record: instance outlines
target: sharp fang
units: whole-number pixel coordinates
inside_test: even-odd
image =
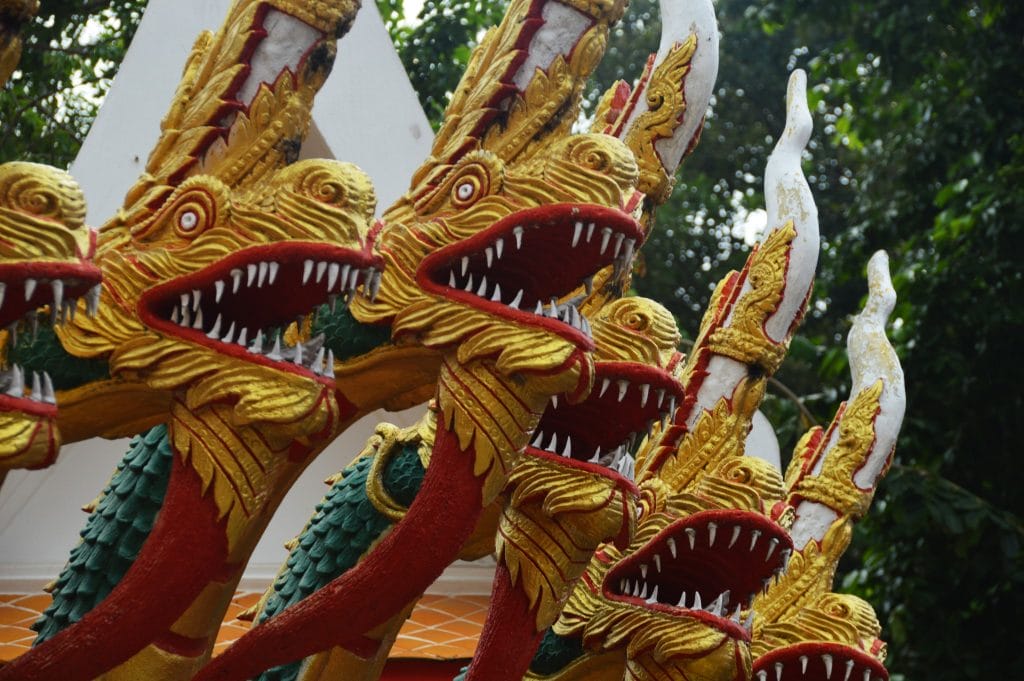
[[[275,361],[279,361],[283,359],[281,352],[281,338],[279,333],[275,338],[275,341],[272,349],[268,354],[267,352],[267,357]]]
[[[772,538],[769,543],[766,558],[765,556],[765,561],[768,561],[779,543],[778,539]]]
[[[262,353],[263,339],[261,330],[258,330],[255,338],[252,344],[248,349],[249,352],[258,354]]]
[[[522,245],[524,230],[523,226],[518,226],[513,229],[513,233],[515,238],[516,244],[516,249],[521,249]]]
[[[717,530],[717,524],[713,522],[708,523],[709,539],[709,546],[713,546],[715,542]]]
[[[807,669],[809,660],[808,656],[804,655],[799,658],[801,666],[801,673],[806,674]]]
[[[456,282],[454,270],[451,270],[449,274],[448,286],[453,289],[457,288],[457,284]]]
[[[220,304],[225,288],[226,284],[223,280],[219,280],[215,282],[215,302]]]
[[[480,284],[476,292],[477,297],[486,298],[487,290],[487,281],[486,276],[482,276]]]
[[[192,325],[192,329],[203,331],[203,316],[202,309],[200,309],[196,312],[196,316],[194,320]]]
[[[694,610],[699,610],[703,609],[702,604],[701,597],[699,591],[696,591],[694,595],[694,600],[692,608]]]
[[[833,658],[831,654],[824,654],[821,656],[826,670],[826,678],[830,680],[831,676],[833,667]]]
[[[757,541],[761,534],[761,530],[753,530],[752,533],[752,537],[749,550],[752,552]]]
[[[201,302],[202,292],[199,290],[194,289],[192,292],[192,308],[193,312],[198,310]]]
[[[51,283],[53,298],[52,309],[55,316],[56,312],[62,308],[64,284],[63,281],[55,279]]]
[[[776,662],[774,666],[776,681],[781,681],[783,672],[784,666],[782,662]]]
[[[271,286],[274,284],[280,267],[279,263],[275,261],[271,261],[269,264],[269,271],[268,282]]]
[[[303,347],[301,342],[297,342],[295,346],[295,355],[293,363],[298,366],[304,366],[303,357]]]
[[[340,271],[340,264],[331,262],[328,266],[328,275],[327,273],[328,280],[327,287],[328,291],[333,290],[337,282]]]
[[[56,400],[52,380],[48,372],[44,371],[42,375],[43,379],[42,394],[42,401],[49,404],[56,404]]]
[[[489,269],[493,265],[494,253],[492,247],[486,247],[485,252],[486,264]]]
[[[647,588],[648,586],[646,582],[644,582],[640,593],[640,598],[642,598],[646,599],[647,597]]]
[[[251,288],[256,278],[257,270],[257,266],[252,263],[246,265],[246,269],[247,279],[246,286]]]
[[[654,554],[653,559],[656,569],[656,571],[660,573],[662,568],[661,567],[661,559],[659,554]]]
[[[468,271],[469,261],[469,256],[463,256],[461,260],[461,273],[464,277]]]
[[[622,402],[628,389],[629,385],[628,381],[624,379],[621,379],[617,381],[618,389],[618,401]]]
[[[693,528],[685,528],[684,531],[687,536],[689,543],[690,548],[692,551],[695,547],[696,535],[696,530]]]
[[[536,307],[534,311],[534,314],[538,316],[543,316],[544,312],[543,306],[541,302],[539,300],[536,305]]]
[[[25,300],[26,301],[30,300],[34,293],[37,285],[37,280],[32,278],[26,279],[24,284]]]
[[[730,619],[733,622],[739,626],[741,619],[741,613],[742,605],[738,604],[733,614]]]
[[[657,399],[656,406],[660,411],[665,395],[665,389],[657,389],[656,392],[656,397]]]
[[[239,290],[243,273],[242,270],[235,268],[230,271],[230,275],[232,278],[232,292],[236,294]]]
[[[648,570],[648,566],[645,564],[641,564],[640,569],[642,577],[646,579]]]
[[[734,526],[730,542],[728,546],[731,549],[736,542],[741,532],[741,527],[738,525]]]
[[[632,596],[636,597],[640,597],[641,589],[639,579],[634,586],[634,587],[632,591]]]
[[[582,233],[583,227],[583,222],[576,222],[575,225],[571,245],[574,249],[578,244]]]
[[[554,394],[551,398],[551,402],[554,409],[558,409],[558,396]]]
[[[218,314],[216,318],[213,326],[207,336],[212,339],[219,340],[220,336],[220,331],[222,320],[221,314]],[[197,320],[201,318],[201,310],[198,317],[197,315]]]
[[[538,430],[535,434],[534,438],[531,442],[531,446],[537,449],[543,449],[543,431]]]
[[[658,603],[658,597],[657,599],[658,591],[658,585],[656,584],[653,589],[651,594],[647,601],[648,604],[653,604]]]
[[[519,305],[522,299],[524,294],[523,290],[519,290],[515,297],[511,302],[509,306],[515,309],[519,309]]]
[[[844,677],[844,681],[849,681],[852,671],[855,665],[854,659],[848,659],[845,665],[846,669]]]
[[[616,235],[616,239],[613,253],[613,257],[618,258],[625,235],[624,233],[619,233]]]
[[[504,246],[504,242],[503,238],[500,238],[495,241],[495,252],[498,259],[502,258]]]
[[[171,319],[172,323],[177,324],[179,323],[179,318],[178,307],[173,307],[171,315]]]
[[[870,668],[867,668],[864,670],[863,681],[870,681],[871,672]]]
[[[232,321],[226,334],[221,338],[222,342],[227,343],[232,343],[233,341],[235,329],[235,323],[236,322]]]
[[[601,388],[599,393],[599,397],[603,397],[610,385],[610,379],[603,379]]]
[[[328,350],[327,360],[325,366],[324,375],[332,379],[335,378],[335,372],[334,367],[335,359],[333,354],[333,350]]]
[[[247,343],[247,327],[243,327],[240,332],[237,339],[236,343],[240,346],[245,347]]]
[[[41,394],[42,390],[41,385],[41,379],[39,373],[33,370],[32,377],[31,399],[34,401],[41,401]]]
[[[101,285],[98,284],[91,289],[90,289],[87,295],[87,313],[91,318],[97,314],[100,301],[101,291]]]
[[[348,282],[347,287],[350,291],[355,291],[356,287],[357,287],[360,270],[357,268],[352,268],[350,273]]]
[[[13,365],[11,372],[11,382],[6,393],[10,396],[19,398],[23,397],[24,391],[24,378],[21,370],[18,365]]]
[[[595,451],[594,455],[587,461],[590,463],[598,464],[600,459],[601,449],[599,446]]]
[[[648,384],[643,384],[640,386],[641,396],[641,408],[645,407],[649,397],[650,385]]]
[[[557,433],[552,433],[550,440],[547,447],[546,446],[546,450],[552,453],[557,454]]]
[[[339,291],[344,291],[347,281],[348,281],[352,266],[348,264],[346,264],[340,268],[339,283]]]
[[[600,253],[602,256],[605,253],[611,237],[612,230],[606,227],[602,229],[602,240],[601,244]]]
[[[767,671],[763,670],[762,670],[757,673],[758,681],[767,681]]]
[[[675,539],[669,536],[666,541],[670,552],[673,558],[677,558],[677,549]]]
[[[473,278],[471,273],[464,288],[465,291],[472,293],[473,291]]]
[[[496,283],[494,290],[490,299],[492,303],[493,302],[502,303],[501,297],[501,293],[500,284]]]
[[[627,262],[631,260],[632,258],[635,246],[636,240],[632,238],[626,240],[625,244],[626,248],[623,254],[623,260]]]
[[[191,313],[189,307],[182,307],[182,311],[180,323],[181,327],[190,328],[191,326]]]
[[[316,263],[316,269],[315,282],[320,283],[323,279],[327,269],[328,265],[327,261],[321,261]]]
[[[264,261],[258,264],[258,277],[257,288],[262,288],[266,282],[269,269],[268,263]]]
[[[302,284],[305,285],[308,283],[313,271],[314,266],[314,262],[310,259],[305,259],[303,265]]]
[[[595,227],[595,223],[589,223],[587,227],[587,232],[586,239],[589,244],[592,237]]]
[[[571,437],[567,434],[565,445],[562,452],[562,456],[566,458],[572,458],[572,454]]]
[[[686,608],[686,593],[687,592],[683,591],[678,602],[677,607],[682,608]]]
[[[317,375],[321,375],[323,370],[323,365],[325,354],[325,348],[321,346],[316,355],[311,365],[312,371]]]

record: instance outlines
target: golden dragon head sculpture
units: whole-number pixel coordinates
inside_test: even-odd
[[[796,550],[787,573],[756,601],[753,644],[754,676],[760,681],[775,679],[886,681],[889,675],[883,665],[886,649],[880,637],[881,627],[871,605],[855,596],[832,592],[838,562],[852,540],[853,525],[866,514],[876,489],[891,461],[906,402],[903,374],[897,356],[886,338],[885,326],[895,303],[895,292],[889,279],[887,255],[880,251],[868,263],[869,292],[865,308],[855,320],[847,341],[853,382],[849,400],[841,406],[828,429],[814,428],[800,440],[786,474],[788,502],[796,511],[792,532]]]
[[[66,173],[50,167],[31,163],[12,162],[0,166],[0,330],[0,353],[6,366],[0,376],[0,469],[45,467],[55,460],[62,441],[56,424],[57,410],[54,386],[46,370],[26,372],[16,363],[7,361],[8,344],[16,342],[18,333],[34,334],[39,327],[70,320],[80,298],[84,299],[87,314],[96,314],[99,292],[100,271],[91,261],[95,246],[95,233],[85,226],[85,201],[77,183]],[[36,312],[46,306],[48,311]]]
[[[802,72],[791,79],[786,130],[769,161],[765,184],[770,228],[751,254],[743,271],[726,276],[712,297],[693,351],[682,370],[685,398],[666,426],[655,425],[637,460],[642,507],[636,538],[626,551],[609,545],[598,550],[553,631],[580,648],[567,664],[536,659],[530,678],[582,679],[627,677],[633,679],[744,678],[750,671],[749,630],[752,614],[742,617],[759,591],[784,568],[792,546],[785,529],[793,518],[784,503],[783,477],[770,463],[744,454],[751,421],[762,398],[767,378],[776,370],[804,310],[812,282],[818,251],[817,214],[798,160],[811,132]]]

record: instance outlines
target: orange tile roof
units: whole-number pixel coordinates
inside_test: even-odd
[[[472,657],[486,616],[489,596],[450,596],[426,595],[401,630],[389,657],[438,660],[467,659]],[[50,596],[46,594],[0,595],[0,661],[9,661],[28,649],[36,636],[30,627],[50,603]],[[262,594],[257,592],[239,592],[235,596],[227,611],[214,651],[215,656],[249,629],[249,623],[237,619],[238,614],[254,605]]]

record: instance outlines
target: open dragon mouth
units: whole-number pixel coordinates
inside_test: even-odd
[[[143,295],[140,305],[142,319],[153,328],[215,350],[220,353],[304,375],[333,378],[333,354],[325,349],[323,336],[290,345],[282,338],[281,331],[294,322],[303,322],[305,317],[324,305],[348,304],[357,293],[374,299],[380,284],[380,265],[378,260],[364,253],[320,243],[283,243],[248,248],[220,261],[215,265],[156,287]]]
[[[50,326],[74,318],[80,297],[86,300],[86,313],[92,317],[99,309],[101,272],[94,265],[86,263],[22,263],[0,266],[0,326],[8,331],[0,357],[4,358],[0,366],[0,410],[16,410],[47,417],[56,415],[56,402],[52,380],[46,371],[29,374],[16,364],[6,362],[10,347],[16,344],[20,333],[35,336],[41,326]]]
[[[614,263],[617,272],[629,267],[634,251],[643,238],[643,232],[636,220],[619,210],[586,204],[557,204],[521,211],[505,217],[486,230],[470,238],[437,251],[426,258],[419,271],[419,283],[426,290],[518,322],[546,328],[577,342],[588,343],[591,336],[590,322],[578,311],[579,298],[566,298],[581,289],[590,292],[594,274]]]
[[[737,638],[749,639],[753,610],[741,624],[740,610],[749,610],[755,595],[769,584],[773,576],[782,575],[792,551],[792,542],[782,528],[760,514],[735,510],[716,510],[700,512],[672,523],[640,549],[617,564],[603,581],[606,598],[682,616],[694,617]]]
[[[634,477],[634,451],[656,422],[669,417],[683,398],[681,386],[666,372],[648,365],[630,362],[600,362],[595,363],[595,385],[588,397],[578,404],[569,404],[555,396],[542,416],[527,454],[555,458],[558,462],[606,474],[613,473],[632,481]]]
[[[889,681],[888,671],[878,659],[856,648],[841,644],[821,642],[809,642],[778,648],[756,659],[754,663],[753,678],[757,681],[781,681],[785,679],[792,681]]]

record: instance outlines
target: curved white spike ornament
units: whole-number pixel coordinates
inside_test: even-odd
[[[863,311],[856,317],[848,337],[848,351],[852,380],[849,404],[881,382],[881,391],[877,399],[878,407],[872,423],[873,439],[866,455],[840,447],[843,412],[838,416],[831,429],[829,440],[815,462],[808,477],[820,476],[828,465],[838,467],[839,463],[828,458],[844,455],[861,454],[863,458],[854,469],[852,481],[858,492],[872,494],[886,470],[895,446],[905,410],[906,401],[904,375],[896,354],[885,333],[885,327],[896,302],[896,296],[889,273],[888,257],[884,251],[879,251],[870,260],[868,266],[869,295]],[[800,550],[811,540],[821,543],[832,524],[850,512],[846,509],[834,509],[817,501],[803,499],[796,506],[796,519],[792,532],[795,546]]]

